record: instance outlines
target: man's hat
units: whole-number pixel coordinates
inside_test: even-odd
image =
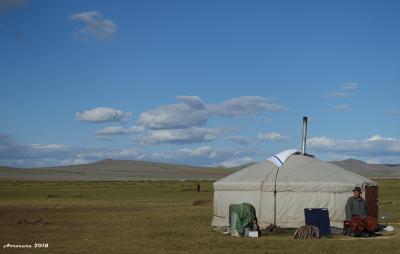
[[[354,193],[356,191],[361,193],[362,192],[360,187],[355,187],[353,190]]]

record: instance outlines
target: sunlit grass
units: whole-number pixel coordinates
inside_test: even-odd
[[[49,243],[46,253],[246,253],[352,253],[356,250],[361,253],[381,253],[385,249],[392,253],[400,253],[399,238],[345,241],[337,239],[305,240],[293,240],[290,235],[265,236],[257,239],[228,237],[212,231],[210,225],[213,212],[211,206],[193,206],[192,201],[199,199],[213,199],[212,182],[201,182],[201,192],[195,191],[195,182],[160,181],[158,182],[143,181],[139,182],[0,182],[0,243],[2,248],[6,243],[18,244]],[[388,213],[390,222],[400,222],[400,199],[399,194],[400,180],[379,180],[380,190],[381,210]],[[41,225],[23,223],[17,224],[18,220],[25,219],[29,222],[35,221],[41,218],[49,224]],[[24,250],[1,248],[0,253],[20,253]],[[44,253],[44,249],[30,249],[28,253]]]

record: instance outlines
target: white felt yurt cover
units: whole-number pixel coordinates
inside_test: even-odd
[[[251,203],[256,210],[259,225],[263,227],[274,222],[274,193],[276,189],[276,225],[281,227],[296,228],[304,224],[304,208],[328,208],[331,226],[342,228],[345,217],[345,205],[355,186],[363,187],[377,185],[377,183],[365,177],[353,173],[331,163],[318,160],[310,156],[297,153],[293,150],[289,150],[280,153],[265,161],[252,165],[219,180],[214,183],[214,216],[211,225],[218,227],[229,226],[229,204]],[[281,163],[273,160],[276,156]]]

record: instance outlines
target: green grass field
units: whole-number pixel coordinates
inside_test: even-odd
[[[212,182],[201,182],[201,193],[194,191],[194,182],[140,181],[137,182],[0,182],[0,253],[369,253],[400,253],[400,239],[398,235],[387,239],[359,239],[339,237],[325,238],[318,240],[293,240],[290,235],[276,235],[257,238],[234,238],[212,231],[210,225],[213,213],[211,205],[192,206],[194,200],[213,200]],[[400,180],[379,180],[380,189],[381,212],[388,216],[385,220],[396,227],[400,226],[400,208]],[[7,244],[30,244],[33,248],[35,243],[48,243],[48,248],[15,249],[2,247]]]

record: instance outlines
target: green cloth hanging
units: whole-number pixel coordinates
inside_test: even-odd
[[[246,227],[252,227],[254,222],[257,221],[255,209],[251,204],[245,203],[241,203],[243,204],[231,204],[229,207],[229,214],[231,219],[233,217],[231,216],[236,216],[236,222],[232,222],[236,224],[234,225],[230,225],[230,226],[235,228],[237,232],[241,235],[243,235],[245,226]]]

